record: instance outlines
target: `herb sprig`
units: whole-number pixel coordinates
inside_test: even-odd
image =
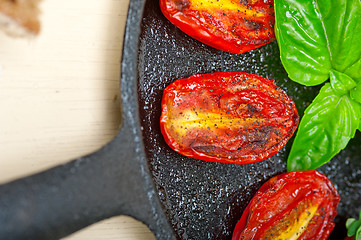
[[[276,26],[275,30],[281,56],[281,60],[290,78],[296,82],[308,86],[313,86],[325,83],[317,96],[305,111],[291,149],[287,163],[288,171],[316,169],[326,163],[347,146],[350,139],[354,137],[356,130],[360,128],[361,108],[361,0],[276,0],[275,4]]]
[[[347,219],[346,223],[346,227],[348,231],[347,232],[347,236],[350,237],[355,236],[354,240],[361,240],[361,212],[360,210],[359,216],[359,220],[352,218]]]

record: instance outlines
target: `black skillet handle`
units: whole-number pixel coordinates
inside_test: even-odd
[[[172,239],[172,231],[167,222],[155,193],[153,185],[146,170],[140,153],[139,146],[132,139],[131,126],[123,126],[122,130],[114,140],[96,153],[83,157],[64,165],[56,167],[44,172],[5,184],[0,187],[0,239],[21,239],[58,239],[96,222],[109,217],[122,214],[130,215],[145,222],[155,233],[158,239]]]
[[[47,171],[31,176],[0,186],[0,239],[56,239],[67,235],[92,223],[119,213],[121,206],[124,202],[122,194],[118,186],[122,174],[119,167],[114,168],[111,164],[115,164],[110,160],[114,155],[114,151],[113,143],[97,152],[61,166],[56,167]]]
[[[154,233],[157,239],[176,239],[173,231],[168,222],[160,202],[147,164],[143,143],[138,112],[137,83],[137,58],[141,19],[145,0],[132,0],[130,2],[123,48],[121,91],[123,118],[123,125],[121,131],[114,140],[96,153],[80,158],[69,163],[32,176],[28,177],[0,186],[0,240],[59,239],[95,222],[113,216],[123,214],[132,216],[146,223]]]

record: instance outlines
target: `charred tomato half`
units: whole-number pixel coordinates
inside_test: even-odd
[[[268,239],[277,240],[285,239],[294,240],[326,240],[334,227],[334,219],[337,214],[337,206],[340,200],[339,195],[329,179],[325,176],[314,170],[302,171],[291,172],[279,175],[272,178],[263,185],[261,187],[247,206],[235,228],[233,235],[232,240],[253,240],[260,239],[264,240]]]
[[[190,36],[208,45],[220,50],[239,54],[259,47],[275,40],[274,27],[275,20],[274,11],[274,4],[273,0],[223,0],[219,1],[215,0],[160,0],[160,8],[166,18],[181,30]]]
[[[294,132],[297,126],[299,117],[294,102],[287,96],[285,92],[276,86],[274,82],[258,75],[240,72],[218,72],[213,73],[194,75],[188,78],[177,80],[164,89],[162,101],[162,110],[160,124],[162,133],[168,145],[177,152],[186,156],[207,161],[232,163],[237,164],[246,164],[261,161],[275,154],[283,147]]]

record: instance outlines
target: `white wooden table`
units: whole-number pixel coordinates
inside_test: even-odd
[[[44,0],[41,5],[42,30],[40,35],[33,39],[13,39],[0,32],[0,183],[31,174],[68,161],[95,151],[108,142],[116,135],[120,124],[119,89],[120,63],[123,35],[129,0],[66,0],[62,1]],[[84,239],[155,239],[149,229],[139,222],[129,217],[119,216],[93,225],[66,238],[67,240]]]

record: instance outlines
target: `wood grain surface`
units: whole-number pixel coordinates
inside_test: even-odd
[[[120,125],[119,88],[120,64],[123,35],[129,0],[84,0],[70,1],[44,0],[41,5],[42,30],[38,37],[31,39],[17,39],[11,38],[0,32],[0,184],[11,180],[53,167],[97,150],[111,140],[116,134]],[[153,235],[145,225],[127,216],[118,216],[93,225],[64,239],[71,240],[88,239],[154,239]]]

